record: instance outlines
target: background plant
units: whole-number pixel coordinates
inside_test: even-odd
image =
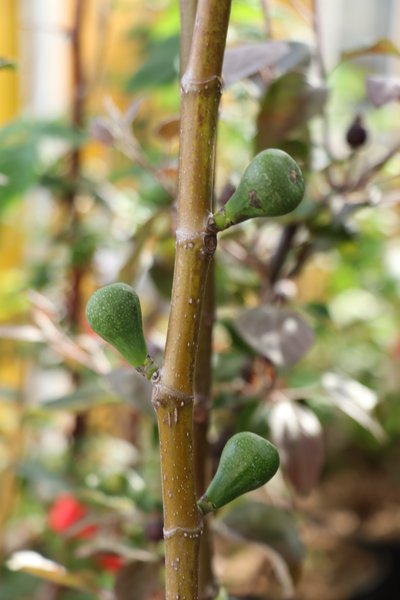
[[[292,43],[283,49],[278,31],[291,18],[319,34],[316,10],[299,14],[291,7],[282,15],[266,12],[275,43],[239,50],[227,71],[221,118],[216,193],[219,203],[229,195],[228,178],[235,184],[252,154],[267,145],[282,147],[297,156],[308,176],[307,201],[301,211],[278,222],[251,222],[227,233],[221,241],[216,272],[218,315],[215,333],[214,402],[210,437],[214,469],[226,438],[243,428],[274,437],[286,454],[284,465],[289,484],[302,493],[313,488],[324,464],[324,479],[316,493],[321,504],[299,500],[289,489],[273,491],[270,504],[235,508],[225,517],[230,528],[270,547],[277,535],[250,523],[255,512],[278,511],[268,522],[282,523],[272,560],[283,556],[294,579],[298,574],[303,555],[291,514],[283,509],[294,504],[303,508],[300,529],[309,550],[303,587],[319,542],[310,535],[312,516],[323,513],[327,532],[343,510],[351,532],[367,532],[362,503],[346,478],[345,463],[353,460],[358,472],[369,473],[367,464],[372,461],[374,478],[381,481],[381,493],[368,491],[372,514],[390,517],[391,482],[399,424],[396,411],[398,344],[397,199],[398,145],[396,83],[392,81],[386,105],[381,64],[358,61],[360,56],[397,56],[396,47],[382,39],[349,54],[331,71],[319,61],[320,81],[311,85],[307,63],[312,60],[309,46]],[[85,591],[58,591],[63,597],[94,597],[99,587],[80,575],[83,569],[99,572],[98,555],[111,552],[127,561],[146,560],[139,568],[146,580],[158,564],[161,510],[154,422],[143,382],[127,372],[115,354],[103,349],[85,328],[82,309],[88,294],[98,285],[118,279],[133,283],[143,299],[145,331],[156,351],[162,349],[172,271],[176,136],[178,24],[176,7],[168,7],[148,26],[136,31],[136,41],[149,50],[148,61],[129,80],[132,103],[121,108],[108,100],[106,114],[97,106],[89,133],[77,133],[67,124],[17,122],[2,128],[0,171],[6,179],[0,193],[4,221],[19,217],[22,200],[27,214],[36,213],[24,199],[26,191],[39,185],[49,191],[48,212],[26,233],[31,250],[22,270],[6,271],[2,281],[2,312],[13,321],[3,326],[3,336],[25,338],[12,348],[33,378],[23,394],[15,388],[2,390],[3,423],[5,468],[2,478],[2,522],[6,522],[3,552],[8,559],[17,550],[31,548],[69,567],[78,580],[57,580]],[[72,532],[68,542],[52,533],[45,513],[64,489],[69,489],[96,530],[86,541]],[[265,40],[260,6],[238,3],[233,8],[230,46]],[[79,175],[70,178],[73,148],[87,148],[90,134],[107,146],[100,161],[111,165],[107,178],[95,173],[84,156]],[[34,567],[28,560],[15,573],[6,568],[4,594],[23,597],[36,585],[43,595],[43,584],[21,573]],[[346,133],[360,111],[369,140],[358,148],[346,146]],[[42,142],[51,136],[62,140],[64,150],[56,161],[45,159]],[[332,488],[330,510],[323,511],[327,487],[336,480],[351,497],[347,505]],[[115,576],[102,570],[101,588],[112,588]],[[126,569],[138,586],[139,577],[137,563]],[[336,536],[337,548],[325,550],[337,557],[341,539]],[[123,575],[120,571],[118,593],[123,598]],[[230,592],[246,593],[236,582]],[[357,484],[365,491],[366,474]],[[279,582],[288,591],[289,577]]]

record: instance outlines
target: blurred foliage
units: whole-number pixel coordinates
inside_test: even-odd
[[[163,352],[173,265],[174,197],[177,178],[178,42],[179,17],[176,3],[160,2],[155,8],[144,2],[129,39],[139,45],[140,67],[128,67],[120,86],[125,110],[108,101],[105,108],[88,101],[83,129],[64,121],[16,120],[0,129],[0,212],[3,240],[7,228],[24,238],[18,266],[8,264],[7,253],[0,257],[0,332],[3,363],[0,367],[0,532],[0,552],[3,558],[1,600],[50,599],[57,585],[60,600],[107,599],[107,589],[123,600],[140,567],[147,576],[140,579],[143,600],[153,593],[162,554],[162,520],[157,433],[147,385],[90,331],[82,313],[87,297],[97,286],[121,279],[133,285],[141,298],[146,334],[153,356]],[[319,483],[293,475],[293,465],[313,460],[315,476],[325,482],[349,452],[384,465],[400,437],[398,409],[400,344],[399,129],[398,89],[392,82],[388,101],[381,101],[385,80],[371,91],[364,83],[377,73],[364,57],[398,55],[396,47],[388,39],[344,52],[327,76],[310,77],[312,29],[307,27],[307,42],[287,43],[286,54],[256,73],[244,68],[245,77],[228,86],[222,99],[216,182],[216,204],[222,203],[228,185],[235,186],[251,155],[270,145],[283,148],[299,159],[307,179],[306,199],[294,213],[273,222],[259,219],[226,232],[220,240],[216,270],[218,303],[214,364],[215,394],[210,433],[213,468],[229,435],[245,428],[279,440],[289,468],[273,489],[271,503],[239,505],[222,520],[243,537],[272,547],[298,576],[303,549],[295,520],[285,509],[299,493]],[[257,43],[265,39],[259,2],[237,2],[233,6],[230,44]],[[48,517],[67,491],[79,504],[79,510],[64,529],[55,530]],[[271,14],[277,31],[304,30],[305,24],[289,2]],[[356,152],[346,144],[346,132],[360,113],[369,138]],[[290,404],[292,417],[276,418],[278,406]],[[266,514],[275,527],[259,527],[257,513]],[[12,62],[1,58],[0,68],[12,68]],[[249,55],[248,49],[241,52],[242,67]],[[120,9],[116,6],[109,18],[111,23]]]

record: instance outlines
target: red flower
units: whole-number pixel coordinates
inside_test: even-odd
[[[64,532],[77,523],[87,514],[87,507],[79,502],[71,493],[64,493],[58,497],[50,509],[48,516],[48,524],[51,530],[58,533]],[[95,525],[89,525],[78,532],[75,538],[91,538],[97,529]]]
[[[111,572],[116,572],[122,568],[124,564],[124,559],[120,556],[115,554],[109,553],[103,553],[96,558],[96,562],[105,570]]]

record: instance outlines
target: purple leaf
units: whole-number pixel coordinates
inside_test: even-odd
[[[265,357],[278,367],[288,367],[294,365],[305,355],[312,345],[314,340],[314,333],[310,326],[297,314],[291,311],[271,306],[260,306],[240,314],[235,323],[235,327],[245,342],[259,354]]]
[[[324,457],[324,448],[321,425],[315,414],[306,407],[286,399],[279,402],[272,407],[270,418],[271,437],[278,448],[284,473],[297,492],[301,494],[308,494],[318,481]]]
[[[247,78],[268,67],[274,66],[280,59],[287,55],[290,49],[287,43],[279,41],[260,42],[259,43],[247,44],[226,50],[223,67],[223,79],[226,87],[238,81]]]
[[[287,44],[289,48],[289,52],[280,60],[276,66],[277,75],[280,76],[291,71],[302,70],[310,66],[311,60],[311,49],[309,45],[303,42],[295,41],[288,41]]]
[[[92,138],[101,143],[105,145],[110,146],[114,143],[114,136],[109,122],[105,118],[101,117],[96,117],[91,120],[90,126],[90,134]]]
[[[380,107],[392,101],[400,100],[400,78],[395,76],[376,75],[366,78],[366,84],[367,96],[374,106]]]

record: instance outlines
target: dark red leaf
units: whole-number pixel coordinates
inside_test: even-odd
[[[302,130],[307,124],[310,118],[320,113],[327,99],[327,90],[325,86],[311,83],[305,74],[297,72],[289,72],[273,82],[267,91],[261,105],[261,109],[257,119],[256,150],[260,151],[269,147],[281,147],[286,150],[285,142],[308,143],[307,132]],[[297,152],[296,160],[301,159],[301,155]],[[289,154],[294,152],[288,148]]]

